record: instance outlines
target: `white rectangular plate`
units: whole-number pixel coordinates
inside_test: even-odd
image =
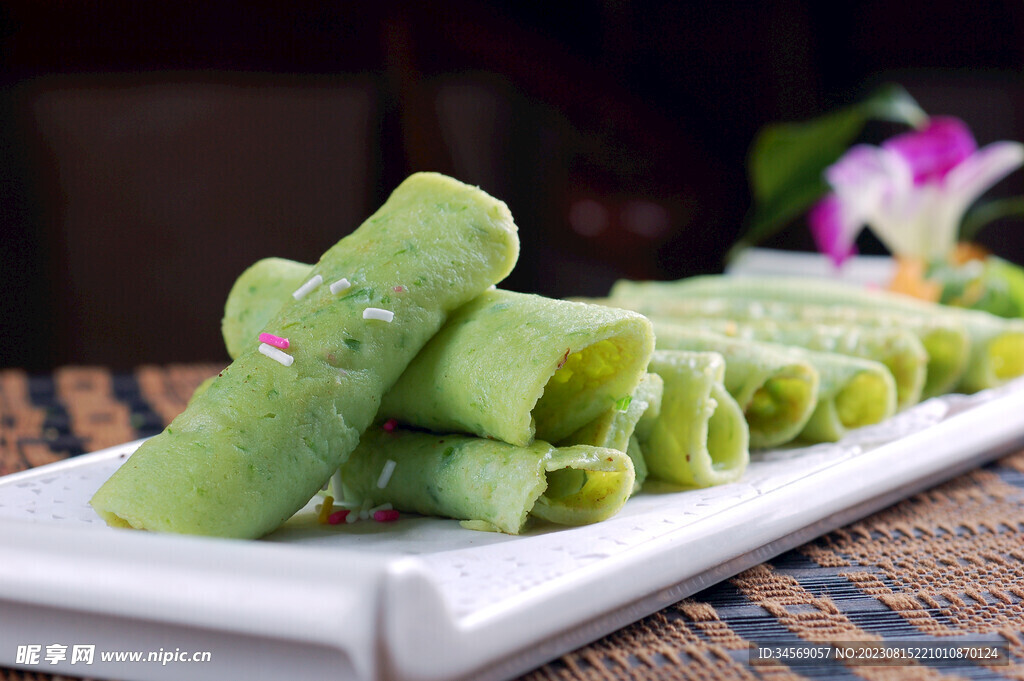
[[[267,539],[253,542],[151,534],[106,528],[86,502],[139,443],[132,443],[0,479],[0,664],[48,672],[137,680],[188,678],[415,680],[504,679],[526,671],[751,566],[1024,444],[1024,380],[970,397],[957,395],[928,401],[880,425],[856,431],[839,444],[757,453],[741,482],[706,490],[647,491],[631,499],[621,513],[606,522],[579,528],[539,527],[517,537],[464,530],[455,521],[407,516],[394,523],[316,524],[312,504]],[[94,662],[18,664],[17,646],[50,644],[95,646]],[[209,662],[104,662],[103,651],[211,652]]]
[[[820,253],[801,252],[759,248],[749,248],[740,252],[727,268],[727,274],[747,276],[798,276],[824,278],[865,286],[886,287],[896,273],[896,262],[890,256],[852,256],[838,269],[828,257]]]

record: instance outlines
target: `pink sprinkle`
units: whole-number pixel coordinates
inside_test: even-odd
[[[389,432],[394,431],[398,423],[396,419],[392,418],[385,421],[382,425],[383,430]]]
[[[392,522],[399,519],[399,510],[389,509],[391,510],[382,510],[376,511],[373,515],[373,519],[378,522]]]
[[[346,520],[346,516],[349,514],[349,510],[341,510],[332,513],[327,517],[328,524],[334,525],[339,524]]]
[[[393,287],[393,291],[398,292],[403,292],[405,291],[405,287],[401,285],[400,285]]]
[[[267,333],[261,333],[259,336],[259,341],[281,349],[287,349],[289,346],[289,340],[286,338],[279,337],[275,335]]]

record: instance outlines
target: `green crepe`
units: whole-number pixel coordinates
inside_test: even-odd
[[[664,386],[660,412],[644,435],[638,438],[651,476],[674,484],[702,487],[724,484],[738,480],[746,468],[749,458],[749,430],[742,411],[723,385],[726,368],[725,360],[718,353],[657,350],[652,357],[649,370],[663,378]]]
[[[610,409],[593,421],[578,430],[559,444],[563,445],[584,444],[615,449],[627,453],[633,461],[636,478],[634,491],[638,491],[645,481],[648,471],[639,443],[633,437],[638,423],[646,414],[655,417],[659,413],[664,387],[664,380],[656,374],[648,373],[643,378],[630,399]]]
[[[668,289],[657,288],[657,294],[640,296],[636,294],[637,289],[620,282],[615,289],[628,291],[603,302],[637,311],[652,318],[689,319],[712,318],[734,321],[738,323],[825,324],[832,326],[856,327],[866,331],[876,329],[905,330],[917,336],[927,355],[924,384],[921,389],[921,399],[948,393],[959,383],[966,369],[971,343],[963,324],[947,317],[926,317],[847,306],[802,304],[769,300],[755,300],[739,297],[685,297],[670,295]],[[646,288],[648,284],[636,283],[636,287]]]
[[[669,336],[662,338],[659,333],[656,342],[660,350],[685,350],[718,352],[724,356],[726,369],[723,381],[727,390],[741,408],[749,429],[750,447],[755,448],[767,448],[784,444],[796,438],[812,416],[818,401],[819,373],[807,360],[779,350],[773,346],[752,354],[746,344],[738,342],[728,346],[721,344],[721,350],[695,347],[689,348],[682,338],[673,342]],[[635,427],[640,440],[644,442],[660,413],[655,409],[643,414]],[[725,337],[713,336],[716,342]]]
[[[428,344],[384,400],[380,414],[439,432],[463,431],[524,446],[535,438],[556,443],[631,396],[642,379],[655,342],[651,322],[637,313],[501,290],[488,291],[453,314],[449,322]]]
[[[419,354],[383,400],[378,418],[389,418],[437,432],[464,432],[525,446],[535,438],[551,442],[560,441],[631,395],[643,376],[654,342],[650,321],[635,312],[502,290],[489,290],[453,313],[448,322]],[[236,351],[255,341],[273,307],[267,300],[307,278],[309,265],[278,259],[256,262],[237,282],[229,295],[223,327],[227,347]]]
[[[725,386],[745,408],[753,444],[755,424],[771,423],[775,406],[765,409],[748,397],[751,385],[760,385],[768,367],[786,366],[786,362],[810,365],[820,377],[811,415],[798,430],[799,439],[811,442],[837,441],[850,429],[879,422],[896,413],[896,388],[892,374],[880,363],[849,356],[811,351],[782,345],[732,338],[672,323],[660,323],[656,326],[658,349],[677,349],[721,353],[726,359]],[[770,392],[761,389],[761,397],[770,396]]]
[[[664,321],[681,324],[732,337],[776,343],[823,352],[830,352],[873,360],[885,365],[893,375],[897,390],[897,409],[904,409],[919,402],[925,381],[928,357],[923,345],[916,334],[902,328],[861,328],[849,325],[830,325],[798,320],[775,321],[771,320],[736,321],[718,318],[667,317]]]
[[[559,524],[578,525],[602,521],[619,512],[634,487],[634,470],[628,455],[617,450],[583,445],[556,447],[539,440],[525,447],[467,435],[441,435],[398,428],[391,432],[372,427],[348,460],[340,467],[341,495],[347,506],[375,506],[387,503],[400,510],[472,521],[467,527],[519,534],[529,514]],[[394,462],[390,476],[382,475],[389,460]]]
[[[258,335],[274,317],[284,304],[291,300],[293,292],[310,277],[313,266],[281,258],[264,258],[246,269],[233,285],[225,304],[225,311],[222,320],[222,335],[230,358],[235,359],[247,349],[258,344]]]
[[[420,172],[403,182],[373,217],[326,252],[311,273],[323,281],[299,299],[290,299],[267,324],[267,331],[290,340],[286,355],[294,360],[288,367],[263,354],[253,342],[160,434],[145,442],[93,497],[92,506],[109,524],[151,530],[252,539],[270,532],[301,508],[343,463],[374,418],[384,392],[392,386],[411,359],[441,327],[448,314],[509,274],[519,253],[516,229],[506,205],[477,189],[438,174]],[[371,308],[384,308],[395,313],[392,322],[376,319]],[[352,288],[334,293],[330,285],[346,277]]]
[[[757,299],[821,305],[841,305],[925,318],[946,318],[954,320],[966,329],[971,341],[966,371],[955,388],[969,392],[997,386],[1024,374],[1024,320],[1000,318],[982,311],[936,305],[895,293],[869,290],[842,282],[794,277],[742,277],[704,276],[672,282],[638,284],[634,282],[618,282],[613,290],[613,296],[626,295],[664,295],[684,297],[721,297]]]
[[[635,433],[629,438],[626,452],[633,464],[635,473],[635,481],[633,491],[635,493],[640,491],[649,474],[645,456],[640,445],[638,436]]]

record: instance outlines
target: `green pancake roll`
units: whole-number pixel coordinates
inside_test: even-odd
[[[958,310],[957,317],[962,319],[972,339],[972,349],[965,373],[957,386],[959,390],[969,393],[1000,386],[1024,374],[1024,320],[1003,318],[978,310],[950,308]]]
[[[291,297],[292,292],[310,277],[313,265],[276,257],[269,257],[260,260],[248,267],[233,284],[226,301],[221,325],[222,335],[230,358],[235,359],[249,346],[258,344],[259,334],[281,308]]]
[[[640,439],[646,440],[661,414],[661,405],[664,392],[664,380],[659,376],[649,373],[648,377],[655,377],[659,380],[648,385],[653,388],[659,381],[661,385],[657,399],[650,399],[635,425],[633,432],[628,441],[627,452],[634,464],[636,476],[640,481],[639,489],[648,477],[649,472]],[[638,389],[639,393],[643,388],[643,384]]]
[[[639,314],[623,310],[497,289],[487,291],[452,314],[447,323],[419,354],[384,399],[378,416],[438,432],[463,432],[525,446],[536,438],[556,443],[631,396],[643,376],[655,342],[650,322]],[[307,278],[309,266],[280,259],[268,259],[253,264],[232,289],[227,302],[223,329],[228,349],[243,347],[259,334],[269,309],[266,299]]]
[[[342,487],[340,496],[348,507],[375,506],[388,503],[400,511],[464,520],[471,529],[489,529],[511,534],[521,533],[530,515],[561,525],[581,525],[602,521],[619,512],[634,488],[634,469],[629,456],[617,450],[583,445],[556,447],[538,440],[525,447],[468,435],[444,435],[398,428],[390,432],[372,427],[339,471]],[[384,473],[386,465],[392,472]]]
[[[384,399],[380,414],[438,432],[460,431],[524,446],[535,438],[557,443],[610,409],[630,398],[644,376],[655,339],[649,320],[633,312],[501,290],[488,291],[455,312],[447,325],[435,336]]]
[[[771,421],[770,417],[781,410],[776,406],[777,399],[770,389],[759,388],[756,396],[763,400],[769,400],[767,408],[748,396],[752,386],[762,385],[770,369],[801,363],[811,366],[820,379],[810,413],[795,436],[806,442],[837,442],[848,430],[877,423],[893,415],[896,409],[896,387],[892,375],[884,365],[874,361],[832,353],[818,352],[771,343],[733,338],[677,324],[660,323],[656,326],[658,349],[677,349],[721,353],[726,359],[725,386],[741,405],[747,405],[744,411],[750,424],[752,443],[756,423]]]
[[[648,413],[656,414],[660,412],[660,406],[665,383],[658,374],[647,373],[643,378],[631,397],[624,400],[559,443],[560,446],[584,444],[615,449],[627,453],[633,461],[636,476],[635,491],[639,490],[646,478],[647,468],[642,456],[639,443],[634,441],[635,429],[641,418]]]
[[[235,282],[228,296],[222,321],[222,335],[230,358],[235,359],[250,347],[259,345],[258,335],[285,304],[292,299],[292,293],[310,278],[314,266],[282,258],[270,257],[261,260],[246,269]]]
[[[962,325],[970,338],[970,352],[964,374],[954,388],[959,391],[970,392],[995,387],[1024,374],[1024,320],[1000,318],[985,312],[930,303],[897,293],[868,289],[843,282],[801,277],[757,277],[703,276],[671,282],[618,282],[613,289],[613,296],[623,295],[689,297],[723,297],[781,301],[802,304],[827,305],[841,305],[906,316],[929,318],[948,318]]]
[[[661,400],[664,390],[664,382],[661,377],[654,374],[649,374],[649,376],[657,376],[661,383],[661,390],[658,398],[649,401],[646,408],[640,416],[636,423],[633,434],[634,436],[645,437],[650,431],[660,414],[661,406]]]
[[[903,328],[860,327],[852,325],[823,324],[799,320],[776,321],[772,320],[737,321],[719,318],[674,317],[665,321],[710,331],[731,337],[776,343],[823,352],[829,352],[877,361],[884,365],[892,373],[897,389],[897,411],[919,403],[926,378],[928,355],[917,335]],[[654,318],[655,330],[660,319]]]
[[[806,358],[799,358],[773,345],[752,352],[749,343],[732,340],[713,334],[705,334],[704,342],[684,327],[657,334],[657,350],[688,350],[698,352],[716,352],[725,358],[724,387],[739,405],[748,425],[750,447],[760,449],[783,445],[795,439],[804,428],[814,412],[818,401],[819,373]],[[644,443],[649,437],[649,431],[657,417],[645,415],[640,419],[636,429],[646,454],[648,448]]]
[[[635,432],[629,439],[626,452],[634,466],[635,478],[633,493],[639,492],[642,488],[649,475],[649,471],[646,463],[646,459],[639,441],[638,435]]]
[[[604,303],[630,309],[653,318],[661,317],[673,320],[722,319],[738,323],[821,324],[869,329],[903,329],[917,336],[927,355],[924,384],[921,389],[920,400],[948,393],[954,389],[964,375],[970,355],[971,341],[962,323],[948,317],[927,317],[849,306],[802,304],[769,300],[753,300],[737,297],[706,298],[657,295],[642,297],[631,294],[603,300]]]
[[[740,478],[749,461],[749,430],[741,408],[725,388],[723,383],[727,364],[719,353],[655,350],[648,369],[660,376],[664,383],[660,412],[643,437],[638,439],[650,476],[676,485],[706,487],[732,482]]]
[[[659,410],[664,387],[663,379],[656,374],[646,373],[632,396],[625,398],[597,418],[581,428],[559,443],[559,445],[586,444],[617,449],[621,451],[626,451],[629,439],[633,434],[637,424],[643,415],[650,410]]]
[[[110,525],[157,531],[255,539],[275,529],[308,502],[355,449],[361,434],[373,421],[385,390],[391,387],[414,356],[441,327],[449,314],[509,274],[519,253],[516,228],[505,204],[477,189],[435,173],[419,173],[405,180],[375,214],[324,254],[307,279],[265,326],[268,332],[290,341],[286,350],[247,342],[238,357],[161,433],[146,441],[92,497],[92,506]],[[347,288],[334,284],[345,278],[352,284]]]

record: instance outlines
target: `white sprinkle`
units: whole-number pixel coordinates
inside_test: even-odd
[[[386,502],[375,507],[369,509],[368,513],[371,518],[375,513],[379,511],[392,510],[393,506],[390,502]]]
[[[259,351],[266,356],[271,358],[285,366],[291,366],[294,360],[294,357],[276,348],[265,343],[260,343],[259,347]]]
[[[317,274],[310,279],[292,294],[293,297],[296,301],[301,299],[318,286],[323,283],[323,279],[321,275]]]
[[[347,278],[342,278],[330,284],[329,290],[333,294],[337,294],[346,290],[351,287],[351,284]]]
[[[359,518],[359,513],[354,510],[350,510],[348,514],[346,515],[345,520],[347,524],[355,523]]]
[[[396,462],[394,460],[388,459],[385,463],[377,482],[377,487],[382,489],[386,487],[391,477],[396,466]]]
[[[390,323],[394,317],[394,312],[379,308],[369,307],[364,309],[363,314],[363,319],[371,319],[384,321]]]

